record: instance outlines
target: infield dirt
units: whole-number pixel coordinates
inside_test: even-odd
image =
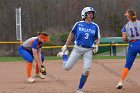
[[[35,83],[29,84],[25,82],[26,78],[25,62],[1,62],[0,65],[0,93],[75,93],[76,89],[78,85],[82,70],[82,60],[79,60],[76,64],[70,71],[66,71],[64,70],[62,65],[61,60],[52,60],[45,62],[45,63],[47,71],[47,75],[44,80],[38,79],[37,78]],[[115,87],[118,82],[121,71],[125,63],[125,59],[103,59],[99,60],[95,59],[97,60],[93,60],[89,77],[83,89],[84,93],[140,93],[140,59],[137,59],[134,64],[125,81],[124,80],[124,85],[123,89],[119,90],[115,89]],[[33,68],[33,74],[34,72],[35,68],[34,70]]]

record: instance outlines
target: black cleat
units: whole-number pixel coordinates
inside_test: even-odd
[[[123,85],[122,86],[122,82],[119,82],[117,86],[116,85],[116,89],[122,89]]]

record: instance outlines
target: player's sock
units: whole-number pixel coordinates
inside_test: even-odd
[[[86,76],[82,74],[79,85],[78,90],[81,90],[83,87],[87,79],[87,76]]]
[[[123,81],[126,77],[128,73],[129,69],[127,68],[123,68],[122,73],[120,79],[120,81]]]
[[[39,72],[38,64],[36,64],[36,74],[40,73]]]
[[[26,71],[27,75],[27,78],[31,77],[32,67],[32,63],[28,62],[26,64],[27,73]]]
[[[62,58],[63,60],[63,64],[65,64],[66,63],[68,59],[68,55],[64,54],[63,54]]]

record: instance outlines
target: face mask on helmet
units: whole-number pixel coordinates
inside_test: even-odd
[[[87,15],[88,12],[93,12],[93,18],[94,20],[95,13],[96,11],[91,7],[86,7],[82,10],[81,15],[82,19],[85,19]]]

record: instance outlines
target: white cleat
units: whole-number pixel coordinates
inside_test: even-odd
[[[28,83],[32,83],[35,82],[35,79],[31,77],[27,78],[26,82]]]
[[[69,51],[67,49],[66,51],[62,52],[64,51],[60,51],[57,55],[57,57],[62,57],[64,54],[67,55],[69,54]]]
[[[81,91],[83,90],[77,90],[76,93],[85,93]]]
[[[122,82],[119,82],[116,87],[118,89],[122,89],[123,85]]]
[[[41,79],[45,79],[45,76],[41,73],[37,73],[39,74],[35,74],[34,77],[37,78]]]

